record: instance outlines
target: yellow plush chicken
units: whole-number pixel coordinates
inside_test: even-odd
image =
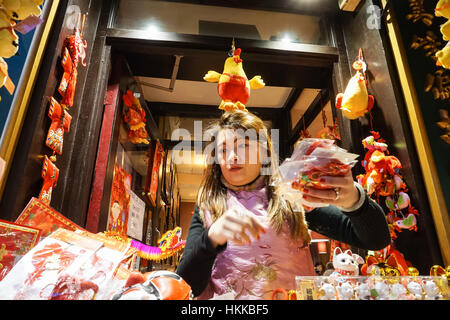
[[[344,92],[345,93],[339,93],[336,98],[336,108],[342,110],[344,116],[352,120],[363,116],[373,108],[374,102],[374,97],[368,94],[365,77],[363,71],[365,68],[365,63],[361,61],[357,61],[353,64],[353,68],[356,70],[356,74],[350,79]]]
[[[441,66],[447,69],[450,69],[450,42],[448,42],[446,46],[443,49],[436,52],[436,56],[437,60],[436,65]]]
[[[448,19],[450,19],[450,0],[439,0],[435,8],[435,15],[439,17],[444,17]]]
[[[247,111],[246,104],[249,99],[251,90],[261,88],[265,86],[264,82],[261,78],[261,76],[256,76],[249,80],[247,78],[242,65],[242,59],[240,58],[241,50],[239,48],[233,51],[233,55],[225,60],[224,69],[222,74],[211,70],[202,78],[208,82],[218,82],[218,93],[222,100],[219,108],[226,111],[241,110]]]

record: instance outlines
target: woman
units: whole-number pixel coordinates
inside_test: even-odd
[[[275,288],[295,289],[295,275],[315,275],[314,267],[308,246],[310,239],[308,228],[329,237],[363,249],[377,250],[386,247],[391,241],[383,210],[365,194],[364,190],[355,182],[350,171],[345,177],[323,177],[321,182],[330,186],[330,190],[306,189],[303,195],[304,199],[312,203],[330,204],[330,206],[317,208],[305,213],[301,207],[290,203],[281,196],[275,181],[278,175],[278,169],[267,128],[259,117],[247,112],[237,111],[223,114],[220,120],[209,129],[209,133],[215,137],[196,207],[191,223],[184,253],[176,272],[189,283],[195,296],[201,299],[207,299],[230,292],[238,299],[268,299]]]

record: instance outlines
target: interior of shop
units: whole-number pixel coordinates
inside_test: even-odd
[[[222,71],[227,52],[213,52],[206,43],[204,49],[170,48],[150,45],[137,48],[121,46],[120,52],[130,73],[132,86],[143,101],[149,120],[153,121],[166,155],[162,167],[162,181],[158,208],[159,213],[153,221],[153,231],[159,236],[178,225],[183,229],[182,238],[187,239],[189,226],[206,165],[203,150],[207,142],[203,132],[211,122],[218,119],[221,113],[217,107],[220,103],[216,85],[203,80],[203,76],[210,70]],[[326,127],[334,128],[338,135],[337,121],[330,97],[331,83],[326,76],[330,74],[322,65],[313,66],[308,59],[281,59],[274,54],[247,54],[244,48],[241,55],[246,73],[250,78],[254,75],[263,75],[266,86],[261,90],[253,90],[246,106],[249,111],[261,117],[268,128],[287,132],[282,138],[288,145],[277,146],[283,153],[281,160],[291,153],[296,142],[303,137],[318,137]],[[245,9],[225,8],[218,17],[213,7],[190,4],[150,2],[143,8],[140,1],[136,1],[131,4],[127,2],[126,10],[133,10],[133,4],[143,17],[135,16],[131,22],[129,12],[125,13],[120,5],[116,22],[118,27],[125,26],[129,29],[135,29],[158,33],[158,21],[164,21],[163,30],[182,33],[260,40],[277,40],[284,36],[285,43],[305,43],[319,45],[325,43],[326,33],[321,30],[321,18],[312,16],[300,16],[306,23],[296,24],[296,30],[289,29],[291,34],[283,33],[290,19],[298,19],[299,15]],[[125,126],[121,127],[116,161],[136,178],[133,191],[139,194],[144,192],[149,162],[149,147],[144,144],[134,145],[128,141]],[[193,148],[189,155],[179,151],[181,142]],[[317,261],[325,265],[330,256],[315,254]],[[214,12],[215,22],[203,21]],[[188,12],[189,19],[182,19],[177,15]],[[176,132],[186,133],[182,141]],[[234,23],[226,22],[232,13]],[[153,12],[150,21],[146,12]],[[181,157],[187,157],[190,161],[182,161]],[[155,133],[155,129],[149,127],[149,132]],[[195,143],[199,143],[200,148],[194,148]],[[234,46],[240,47],[236,40]],[[267,19],[268,13],[273,18]],[[169,261],[174,264],[176,259]]]

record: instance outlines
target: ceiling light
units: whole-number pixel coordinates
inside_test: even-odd
[[[153,23],[152,23],[148,25],[145,30],[147,30],[145,31],[151,34],[157,34],[161,32],[160,28],[157,24]]]

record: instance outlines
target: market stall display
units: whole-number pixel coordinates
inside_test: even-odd
[[[6,275],[21,258],[39,242],[41,235],[41,230],[39,229],[10,222],[2,220],[0,220],[0,282]]]
[[[297,290],[297,296],[299,300],[449,300],[449,295],[448,282],[441,277],[427,276],[402,276],[398,277],[380,276],[343,276],[335,278],[316,276],[318,277],[296,276]]]
[[[191,299],[191,293],[189,285],[177,275],[168,271],[155,272],[144,275],[136,271],[131,271],[131,261],[135,258],[137,250],[132,247],[130,241],[125,241],[101,234],[92,234],[86,231],[74,232],[60,228],[41,241],[18,262],[0,283],[0,299],[32,300],[91,300],[96,299],[103,300],[125,298],[126,294],[138,286],[143,287],[139,299],[149,299],[149,295],[141,295],[151,286],[154,290],[153,299]],[[139,296],[133,295],[134,300]]]

